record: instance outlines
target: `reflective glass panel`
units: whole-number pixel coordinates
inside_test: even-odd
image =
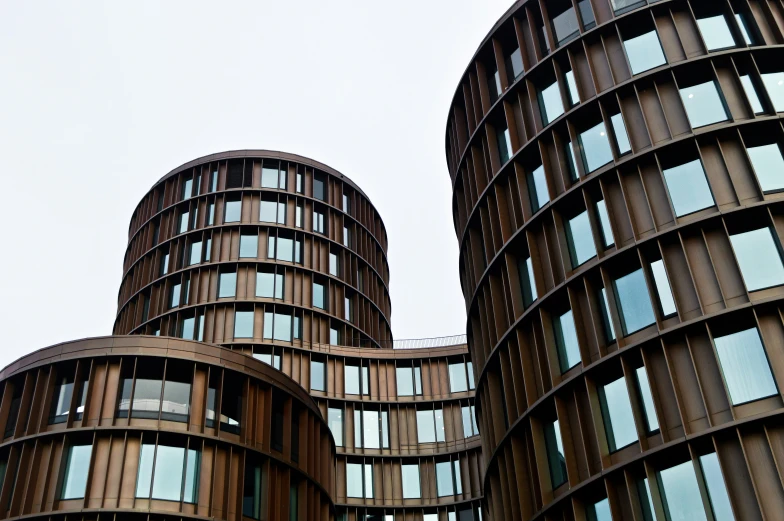
[[[565,73],[566,83],[567,83],[570,100],[572,106],[577,104],[581,101],[575,78],[574,71],[570,70]]]
[[[228,223],[231,222],[239,222],[241,217],[241,201],[227,201],[225,205],[224,218],[224,222]]]
[[[417,424],[417,429],[418,443],[434,443],[436,440],[435,426],[434,419],[433,410],[416,410]]]
[[[137,476],[136,490],[135,497],[150,498],[150,489],[152,481],[152,476],[154,461],[155,445],[144,443],[141,447]]]
[[[189,261],[189,265],[198,264],[201,260],[202,242],[196,242],[191,244],[191,249]]]
[[[235,314],[234,338],[253,338],[253,329],[254,311],[237,311]]]
[[[624,41],[624,47],[630,63],[633,75],[639,74],[643,72],[667,63],[656,31],[654,30],[644,34]]]
[[[606,288],[602,287],[600,293],[600,298],[602,302],[602,312],[604,325],[606,334],[608,338],[608,342],[614,341],[616,337],[614,327],[611,318],[609,304],[606,292]]]
[[[692,161],[663,171],[668,192],[677,216],[681,217],[689,214],[716,205],[700,160],[696,159]]]
[[[561,372],[563,373],[580,363],[581,361],[579,346],[572,310],[570,310],[554,320],[554,325],[556,341]]]
[[[60,498],[64,500],[71,499],[83,498],[85,493],[90,463],[92,445],[75,445],[68,448],[66,466]]]
[[[736,13],[735,16],[737,22],[745,43],[752,46],[753,42],[749,28],[747,25],[746,15],[743,13]]]
[[[181,447],[175,447],[160,445],[157,447],[152,492],[152,497],[156,499],[161,499],[175,501],[180,501],[182,483],[185,449]]]
[[[559,46],[579,33],[579,27],[577,17],[574,8],[570,6],[567,10],[558,15],[553,18],[552,23],[553,29]]]
[[[714,81],[709,81],[704,83],[680,89],[680,94],[692,127],[696,128],[715,123],[727,120],[728,116],[717,86]]]
[[[639,367],[635,372],[638,388],[642,401],[646,422],[647,432],[653,432],[659,429],[658,420],[656,414],[655,407],[651,390],[645,367]]]
[[[359,366],[350,365],[346,365],[344,370],[345,374],[345,393],[347,394],[360,395],[360,370]]]
[[[311,360],[311,385],[310,383],[311,390],[323,391],[326,390],[325,381],[325,366],[323,362],[314,360]]]
[[[651,263],[651,269],[656,287],[662,313],[664,317],[674,315],[677,311],[669,282],[663,261],[661,259]]]
[[[777,394],[777,389],[760,336],[756,327],[739,332],[714,338],[714,342],[718,355],[723,375],[733,404],[737,405]]]
[[[623,118],[620,112],[614,115],[610,118],[619,152],[622,155],[631,152],[631,147]]]
[[[461,362],[457,363],[449,363],[450,389],[450,393],[463,392],[468,391],[468,384],[466,374],[465,364]]]
[[[512,83],[523,74],[524,70],[523,62],[521,52],[518,46],[507,58],[506,63],[507,74],[510,75],[509,81],[510,85]]]
[[[527,307],[537,300],[538,296],[536,288],[532,263],[532,259],[529,257],[518,264],[518,270],[520,278],[524,306]]]
[[[610,509],[609,502],[607,497],[591,506],[592,521],[613,521]]]
[[[574,269],[596,256],[596,250],[589,218],[587,210],[583,212],[568,221],[566,228],[570,255]]]
[[[266,166],[262,168],[261,186],[264,188],[278,188],[278,168],[271,168]]]
[[[784,190],[784,160],[779,147],[776,143],[772,144],[747,148],[748,153],[756,175],[764,192],[775,192]]]
[[[764,112],[764,109],[761,103],[750,75],[742,75],[740,78],[744,91],[754,113],[759,114]]]
[[[705,43],[709,51],[718,50],[733,47],[736,45],[724,15],[715,16],[697,19],[697,23]]]
[[[256,258],[258,255],[258,235],[241,235],[240,239],[239,258]]]
[[[539,101],[543,122],[546,125],[553,121],[564,113],[563,103],[557,82],[554,82],[539,92]]]
[[[638,440],[631,404],[624,376],[600,388],[600,397],[610,450],[614,451],[624,447]]]
[[[748,291],[753,291],[779,285],[784,284],[784,267],[775,241],[770,228],[766,227],[751,231],[730,236],[730,240]]]
[[[365,448],[374,449],[380,448],[380,418],[379,411],[372,411],[365,410],[363,413],[363,439]]]
[[[419,464],[402,464],[403,499],[412,499],[421,497],[420,488]]]
[[[413,372],[411,367],[396,367],[397,396],[413,396],[414,394]]]
[[[167,376],[167,380],[164,383],[162,408],[161,411],[161,419],[166,420],[183,422],[187,422],[189,413],[191,384],[187,382],[173,381],[171,376]],[[171,372],[171,368],[167,373]]]
[[[642,268],[613,281],[617,302],[620,312],[624,335],[628,335],[655,323],[655,315],[650,300]]]
[[[507,127],[502,129],[497,129],[497,138],[499,153],[500,160],[501,164],[505,164],[510,159],[511,155],[512,147],[509,130]]]
[[[565,483],[567,478],[564,452],[560,429],[559,420],[554,422],[545,424],[544,429],[545,440],[552,485],[554,489]]]
[[[699,459],[708,493],[715,521],[735,521],[717,454],[715,452],[710,454],[702,455]]]
[[[219,274],[218,295],[219,298],[228,297],[234,297],[236,290],[236,272],[224,272]]]
[[[533,214],[535,213],[543,206],[548,203],[550,199],[543,166],[540,166],[527,175],[529,193],[531,200]]]
[[[321,309],[325,309],[325,298],[324,285],[313,282],[313,306]]]
[[[588,130],[580,134],[578,138],[580,142],[586,172],[590,173],[610,162],[613,161],[613,156],[612,151],[604,123],[600,123]]]
[[[260,200],[260,209],[259,218],[260,222],[268,222],[272,223],[276,222],[277,218],[277,203],[274,201]]]
[[[708,521],[704,510],[698,483],[692,462],[687,461],[679,465],[663,470],[658,473],[662,498],[670,520],[675,521]]]
[[[364,481],[363,474],[363,464],[347,463],[346,466],[347,493],[347,497],[354,498],[363,498],[363,485]]]
[[[454,491],[452,471],[452,466],[450,461],[436,462],[436,471],[437,493],[439,497],[454,495]]]
[[[607,209],[605,201],[602,199],[596,203],[596,209],[600,224],[603,244],[606,247],[611,247],[614,243],[614,239]]]

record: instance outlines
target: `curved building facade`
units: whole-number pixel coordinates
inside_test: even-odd
[[[460,249],[460,276],[466,303],[468,346],[476,368],[477,406],[484,457],[485,515],[495,520],[755,520],[780,518],[784,508],[782,424],[784,266],[782,262],[784,165],[784,131],[779,113],[784,111],[784,10],[780,4],[763,1],[524,0],[516,2],[491,30],[469,64],[451,104],[444,143],[453,186],[453,216]]]
[[[34,352],[1,370],[0,424],[5,434],[0,448],[0,510],[3,518],[54,519],[182,519],[333,520],[335,446],[328,427],[310,396],[290,379],[260,362],[213,345],[177,339],[138,336],[94,338],[56,345]]]

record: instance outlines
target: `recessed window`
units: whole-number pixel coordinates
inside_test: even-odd
[[[329,338],[329,344],[332,345],[340,345],[341,343],[340,335],[340,331],[335,327],[330,327]]]
[[[290,342],[292,338],[292,315],[283,313],[264,312],[263,339],[269,339]]]
[[[225,205],[224,220],[225,223],[235,222],[239,222],[241,219],[241,200],[234,200],[232,201],[226,201]]]
[[[658,67],[667,63],[657,32],[654,30],[646,33],[623,41],[624,47],[632,70],[632,74],[636,75],[651,69]]]
[[[596,250],[589,217],[587,210],[568,220],[566,226],[566,232],[572,266],[574,268],[578,267],[596,256]]]
[[[215,204],[214,202],[210,202],[207,206],[207,226],[211,226],[214,225],[215,220]]]
[[[256,278],[256,297],[282,299],[284,291],[284,277],[282,273],[259,271]]]
[[[344,299],[344,319],[349,322],[353,322],[353,310],[352,301],[350,297],[346,296]]]
[[[202,243],[201,241],[195,242],[191,244],[189,260],[189,265],[194,265],[200,263],[201,259],[202,247]]]
[[[750,75],[747,74],[740,76],[740,78],[744,91],[752,109],[755,114],[761,114],[765,112],[756,90],[754,83]]]
[[[724,377],[733,405],[738,405],[770,396],[778,393],[777,388],[758,330],[754,327],[743,331],[714,338],[714,342]]]
[[[428,410],[420,410],[416,411],[417,425],[417,435],[418,443],[426,443],[445,442],[443,413],[442,409]]]
[[[609,504],[609,500],[607,498],[595,503],[586,510],[588,521],[613,521]]]
[[[778,144],[775,143],[767,145],[748,147],[747,151],[756,175],[761,187],[765,193],[770,193],[784,190],[784,158],[782,157],[781,150]]]
[[[360,498],[373,499],[373,466],[370,464],[346,463],[347,497],[352,498]]]
[[[532,212],[535,213],[542,207],[550,201],[549,193],[545,177],[544,166],[540,166],[527,174],[527,182],[532,208]]]
[[[749,291],[754,291],[784,284],[784,269],[778,247],[771,229],[767,227],[746,232],[730,235],[730,240],[746,286]]]
[[[281,357],[279,354],[275,354],[274,348],[266,347],[260,347],[261,351],[256,351],[255,348],[252,355],[254,359],[256,359],[276,369],[281,370]]]
[[[458,494],[462,494],[462,485],[459,460],[452,461],[436,462],[436,477],[437,493],[438,497],[451,496]]]
[[[675,315],[677,311],[663,260],[660,259],[651,263],[651,270],[656,288],[661,314],[665,318]]]
[[[141,446],[136,487],[136,498],[149,498],[173,501],[182,501],[186,503],[196,503],[198,495],[200,452],[192,449],[174,446],[149,444],[145,443]]]
[[[723,15],[716,15],[697,19],[696,21],[704,41],[708,50],[712,51],[735,47],[736,43],[732,35],[726,19]]]
[[[505,127],[503,128],[499,128],[496,130],[497,134],[497,139],[499,155],[501,164],[508,162],[511,156],[512,147],[509,130],[509,129]]]
[[[718,458],[717,454],[714,452],[699,457],[699,461],[713,512],[715,521],[734,521],[735,519]]]
[[[170,309],[180,306],[180,301],[181,294],[180,292],[181,288],[181,284],[173,284],[170,291],[169,307]]]
[[[180,217],[178,228],[178,233],[185,233],[188,229],[190,220],[189,219],[190,215],[189,212],[181,212]]]
[[[322,201],[326,201],[326,180],[323,175],[324,174],[315,173],[313,177],[313,196],[317,199]]]
[[[339,267],[338,258],[337,254],[330,252],[329,255],[329,274],[335,276],[339,276]]]
[[[542,115],[543,124],[546,125],[556,119],[564,113],[564,109],[559,88],[557,81],[553,81],[550,85],[539,91],[538,95],[540,108]]]
[[[616,14],[628,11],[643,5],[647,2],[644,0],[611,0],[611,3]]]
[[[268,258],[275,258],[278,260],[289,262],[301,262],[301,242],[299,239],[295,240],[283,237],[278,237],[277,240],[274,236],[270,236],[268,242]]]
[[[343,409],[329,408],[328,411],[328,420],[327,418],[328,425],[335,441],[336,446],[341,447],[343,446],[343,434],[344,430],[343,415]]]
[[[396,367],[397,396],[407,396],[422,395],[421,367],[417,365],[410,367]]]
[[[344,226],[343,229],[343,245],[348,248],[351,248],[352,244],[351,235],[351,231],[348,227]]]
[[[547,454],[551,480],[552,488],[556,489],[566,482],[567,475],[564,451],[559,422],[559,420],[549,423],[545,423],[544,428],[545,446]]]
[[[402,464],[401,466],[403,490],[403,499],[415,499],[421,497],[420,484],[420,479],[419,464]]]
[[[533,269],[532,261],[531,257],[528,257],[524,260],[518,260],[518,270],[520,281],[524,308],[528,307],[537,300],[538,296]]]
[[[267,498],[263,491],[266,491],[267,475],[264,465],[248,457],[244,465],[245,471],[242,510],[242,515],[257,520],[261,519],[262,513],[267,511]]]
[[[324,234],[325,226],[325,215],[323,211],[315,210],[314,208],[313,215],[313,231],[317,233]]]
[[[625,377],[622,377],[599,388],[599,398],[610,451],[614,452],[637,441],[638,437]]]
[[[313,285],[312,306],[317,308],[326,309],[326,300],[325,289],[324,285],[314,282]]]
[[[516,47],[506,58],[506,69],[510,84],[517,80],[524,72],[524,66],[521,52],[519,47]]]
[[[579,178],[579,172],[577,164],[573,150],[571,142],[566,142],[564,149],[567,162],[567,168],[569,171],[569,176],[572,181],[577,181]]]
[[[355,448],[366,448],[370,449],[389,448],[388,423],[388,411],[362,410],[355,409],[354,414],[354,444]]]
[[[569,70],[564,74],[567,83],[570,105],[573,106],[577,104],[581,101],[574,74],[573,70]]]
[[[681,88],[680,93],[687,115],[692,127],[696,129],[700,127],[728,120],[727,112],[718,86],[715,81],[712,80],[707,82],[688,87]]]
[[[345,394],[369,396],[369,367],[366,365],[353,365],[347,364],[344,368],[344,375],[345,377],[344,384]]]
[[[258,255],[258,234],[251,235],[243,234],[240,235],[239,256],[241,258],[256,258]]]
[[[610,118],[614,136],[615,136],[615,141],[620,155],[624,155],[632,151],[622,113],[619,113],[614,115]]]
[[[557,42],[557,46],[560,46],[579,35],[579,26],[576,13],[570,0],[558,0],[548,5],[550,13],[559,13],[552,15],[552,27]]]
[[[260,207],[259,218],[260,222],[268,222],[273,223],[277,222],[277,216],[278,204],[276,201],[264,200],[260,200]]]
[[[585,172],[590,173],[613,161],[613,156],[612,151],[604,123],[600,123],[578,135],[578,139],[581,147]]]
[[[326,368],[324,362],[316,360],[311,360],[310,369],[311,369],[310,382],[310,386],[311,390],[322,391],[326,391]]]
[[[653,396],[645,367],[638,367],[635,372],[636,383],[641,399],[647,433],[652,433],[659,430],[659,425],[653,400]]]
[[[664,169],[663,172],[668,192],[677,217],[681,217],[709,207],[715,206],[715,202],[700,159],[696,159],[687,163],[673,167]]]
[[[655,317],[650,300],[642,268],[616,279],[613,283],[624,335],[629,335],[655,323]]]
[[[614,342],[616,338],[614,327],[611,318],[609,304],[607,297],[606,288],[602,287],[599,293],[599,297],[601,304],[601,311],[604,330],[607,337],[608,344]]]
[[[604,199],[600,199],[595,205],[601,232],[602,242],[605,248],[608,248],[614,244],[614,239],[607,209]]]
[[[236,272],[222,272],[219,274],[218,287],[218,298],[230,297],[234,297],[236,293]]]
[[[63,477],[62,487],[59,495],[59,499],[64,500],[84,498],[89,470],[91,457],[92,445],[71,445],[67,450],[65,470]]]
[[[471,405],[472,406],[463,406],[461,409],[463,424],[464,434],[464,438],[468,438],[479,434],[478,426],[476,421],[475,406]]]
[[[234,338],[253,338],[253,331],[254,311],[235,311]]]
[[[583,22],[583,26],[585,30],[589,30],[596,25],[594,16],[590,0],[578,0],[577,4],[580,15]]]
[[[465,392],[469,390],[469,384],[474,382],[469,382],[469,378],[467,374],[466,364],[462,362],[457,363],[449,363],[449,369],[450,391],[452,393]],[[470,388],[474,388],[472,384]]]
[[[581,358],[578,340],[572,310],[568,310],[567,312],[555,318],[553,324],[560,368],[562,373],[564,373],[581,362]]]
[[[350,197],[348,194],[344,193],[342,197],[342,208],[343,212],[347,214],[351,214],[351,202]]]

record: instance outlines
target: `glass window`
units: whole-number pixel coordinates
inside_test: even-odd
[[[343,447],[343,431],[344,427],[343,422],[343,410],[335,408],[328,408],[328,424],[334,438],[336,446]]]
[[[169,309],[179,306],[180,302],[180,298],[181,284],[174,284],[171,288],[170,293]]]
[[[631,146],[625,125],[622,114],[619,113],[614,115],[610,118],[617,147],[620,155],[624,155],[631,152]]]
[[[757,93],[754,83],[749,74],[740,76],[741,83],[747,98],[755,114],[760,114],[765,112]]]
[[[325,217],[324,213],[320,211],[314,210],[313,213],[313,231],[317,233],[324,234],[325,224]]]
[[[214,202],[210,202],[207,206],[207,225],[210,226],[214,225],[215,211],[215,204]]]
[[[602,500],[591,505],[587,511],[588,517],[588,521],[613,521],[610,509],[609,502],[607,498]]]
[[[563,446],[560,429],[559,420],[554,422],[545,424],[544,429],[545,442],[548,459],[548,464],[551,477],[551,483],[554,490],[567,481],[567,477],[565,459]]]
[[[674,167],[668,168],[663,171],[668,192],[678,218],[715,205],[714,199],[700,160],[696,160]]]
[[[311,360],[310,389],[317,391],[326,391],[326,378],[325,363],[321,361]]]
[[[343,229],[343,245],[348,248],[351,248],[351,231],[348,227],[344,226]]]
[[[312,295],[313,307],[322,309],[326,309],[325,294],[325,290],[324,285],[314,282],[313,285],[313,297]]]
[[[464,392],[468,391],[468,385],[465,364],[461,362],[449,364],[450,390],[451,393]]]
[[[602,287],[599,293],[599,297],[602,305],[601,308],[602,317],[604,328],[608,343],[612,343],[616,338],[613,324],[611,318],[609,304],[606,292],[606,288]]]
[[[655,323],[655,316],[651,304],[642,268],[617,279],[613,283],[624,335],[631,334]]]
[[[234,338],[253,338],[253,331],[254,311],[235,311]]]
[[[303,205],[300,203],[296,205],[295,210],[295,226],[299,228],[303,228],[302,214],[303,216]]]
[[[318,174],[314,174],[313,181],[313,194],[314,198],[325,201],[326,192],[325,189],[326,182],[322,175]]]
[[[576,268],[596,256],[596,250],[589,218],[587,210],[567,221],[566,231],[572,267]]]
[[[425,443],[444,442],[444,426],[442,409],[433,410],[429,409],[427,410],[419,410],[416,412],[417,418],[417,423],[418,443]]]
[[[571,107],[577,104],[581,101],[575,78],[574,72],[570,70],[565,73],[566,82],[568,87],[568,91]]]
[[[524,72],[524,66],[520,49],[519,47],[514,49],[510,55],[506,57],[506,70],[509,77],[509,84],[514,83]]]
[[[68,417],[74,386],[74,381],[73,376],[60,376],[54,390],[49,415],[49,424],[65,423]]]
[[[359,394],[365,395],[369,394],[368,391],[369,368],[365,366],[346,365],[344,369],[345,377],[345,394],[361,395]]]
[[[572,310],[571,309],[554,320],[554,324],[555,336],[561,372],[564,373],[581,362],[580,352]]]
[[[330,327],[330,339],[329,341],[330,345],[340,345],[340,335],[338,330],[334,327]]]
[[[596,212],[599,218],[599,221],[602,239],[604,247],[607,248],[614,245],[614,236],[613,238],[612,230],[605,200],[601,199],[596,202]]]
[[[707,521],[695,472],[691,461],[687,461],[679,465],[660,471],[658,477],[662,494],[662,499],[671,519],[695,521]]]
[[[167,274],[169,265],[169,260],[170,254],[166,253],[161,257],[159,275],[160,276]]]
[[[627,387],[624,376],[599,388],[599,397],[610,451],[613,452],[637,441],[638,437]]]
[[[342,199],[342,209],[344,213],[350,214],[350,198],[348,194],[344,193]]]
[[[190,379],[190,373],[184,368],[178,367],[178,365],[170,362],[167,372],[163,387],[163,398],[161,410],[161,419],[170,421],[187,422],[189,417],[190,395],[191,388]]]
[[[420,487],[419,464],[402,464],[402,470],[403,498],[408,499],[421,498]]]
[[[677,314],[677,311],[669,282],[663,261],[661,259],[651,263],[651,268],[657,292],[660,308],[664,318]]]
[[[745,43],[748,45],[754,45],[754,40],[752,36],[751,26],[747,17],[746,13],[736,13],[735,18],[737,22]]]
[[[688,118],[693,128],[696,128],[727,120],[728,116],[718,87],[715,81],[712,80],[707,82],[689,87],[680,88],[680,94],[686,110]]]
[[[635,372],[637,386],[641,397],[646,425],[646,432],[651,433],[657,431],[659,427],[654,404],[653,397],[646,371],[644,367],[638,367]]]
[[[696,21],[706,46],[709,51],[724,49],[737,46],[730,30],[727,21],[723,15],[718,15],[702,18],[698,18]]]
[[[661,45],[657,32],[654,30],[633,38],[624,41],[624,47],[630,63],[633,76],[667,63]]]
[[[551,84],[539,92],[539,103],[542,116],[543,124],[547,125],[551,122],[556,119],[564,113],[564,109],[558,84],[557,81],[551,83]]]
[[[179,226],[178,231],[178,233],[183,233],[187,231],[188,230],[189,220],[189,216],[190,216],[189,212],[182,212],[180,216]]]
[[[141,449],[136,488],[136,497],[159,499],[174,501],[183,501],[187,503],[196,503],[198,493],[198,480],[200,461],[200,452],[190,449],[164,445],[143,444]]]
[[[199,242],[195,242],[191,244],[190,252],[189,261],[188,265],[194,265],[200,263],[201,259],[202,246],[202,242],[200,240]]]
[[[617,14],[628,11],[637,7],[641,5],[645,4],[645,0],[611,0],[612,5],[614,10]]]
[[[583,164],[588,174],[613,161],[613,156],[612,151],[604,123],[600,123],[580,134],[578,138],[582,150]]]
[[[756,327],[742,331],[714,338],[714,342],[724,377],[733,405],[738,405],[777,394],[777,389],[759,333]]]
[[[488,70],[487,75],[487,83],[489,92],[490,102],[493,103],[497,100],[502,90],[500,79],[500,75],[493,65],[492,70]]]
[[[68,448],[67,452],[65,469],[60,497],[61,500],[84,498],[89,470],[91,457],[92,445],[73,445]]]
[[[746,232],[730,235],[730,240],[748,291],[753,291],[784,284],[784,269],[778,248],[771,229],[767,227]]]
[[[260,207],[259,218],[260,222],[266,222],[275,223],[277,220],[277,211],[278,203],[274,201],[262,200],[260,202]]]
[[[565,154],[568,160],[567,165],[568,170],[569,168],[569,174],[572,181],[577,181],[579,177],[579,171],[573,150],[571,141],[565,144]]]
[[[218,298],[230,297],[234,297],[236,293],[236,272],[222,272],[219,274],[218,289]]]
[[[292,337],[292,316],[289,314],[266,312],[264,314],[264,323],[263,338],[290,342]]]
[[[346,296],[348,297],[344,297],[344,319],[349,322],[353,322],[352,302],[350,297]]]
[[[373,469],[371,464],[346,463],[347,497],[373,499]]]
[[[182,199],[186,199],[191,197],[193,192],[193,181],[192,177],[187,179],[186,178],[182,187]]]
[[[537,300],[538,296],[533,269],[532,261],[531,257],[528,257],[524,260],[518,260],[518,274],[519,272],[524,307],[528,307]]]
[[[571,1],[568,2],[569,7],[564,11],[553,17],[552,22],[553,31],[557,41],[557,45],[559,46],[578,35],[579,33],[579,26],[576,13],[574,9],[571,5]]]
[[[527,181],[532,207],[532,212],[535,213],[542,207],[550,201],[550,199],[543,166],[540,166],[527,174]]]
[[[453,466],[451,461],[445,461],[443,462],[436,462],[436,475],[437,493],[438,497],[450,496],[455,494],[455,481],[453,473]]]
[[[247,235],[244,234],[240,236],[239,258],[256,258],[258,255],[258,235]]]
[[[595,26],[595,19],[591,5],[590,0],[578,0],[577,4],[581,19],[582,19],[585,30],[589,30]]]
[[[225,206],[224,223],[239,222],[241,218],[241,200],[235,200],[233,201],[226,201]]]
[[[509,130],[508,128],[499,128],[496,130],[497,134],[497,139],[500,161],[502,165],[508,162],[511,156],[512,147]]]
[[[253,519],[261,519],[262,512],[266,512],[266,497],[263,493],[266,489],[266,473],[263,465],[252,461],[245,462],[245,470],[242,514]]]
[[[778,144],[773,144],[751,147],[746,148],[756,175],[763,190],[766,193],[776,192],[784,190],[784,159]]]
[[[464,433],[464,437],[468,438],[479,434],[478,427],[476,423],[475,412],[474,406],[463,406],[461,409]]]
[[[256,283],[256,297],[282,299],[284,291],[284,277],[282,273],[277,273],[261,271],[257,272]]]
[[[329,274],[335,276],[339,276],[338,261],[338,257],[335,253],[329,252]]]
[[[271,168],[265,165],[262,169],[261,184],[262,188],[270,188],[277,189],[279,180],[278,167]]]
[[[727,491],[717,454],[715,452],[701,456],[699,460],[709,497],[715,521],[734,521],[734,516]]]
[[[422,395],[421,371],[421,367],[417,366],[411,367],[396,367],[397,395],[400,396],[405,396]]]

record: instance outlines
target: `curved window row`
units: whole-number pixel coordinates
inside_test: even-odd
[[[464,505],[425,509],[418,508],[396,509],[391,508],[385,509],[369,509],[353,507],[338,509],[337,521],[397,521],[403,519],[417,521],[482,521],[481,509],[476,505]]]

